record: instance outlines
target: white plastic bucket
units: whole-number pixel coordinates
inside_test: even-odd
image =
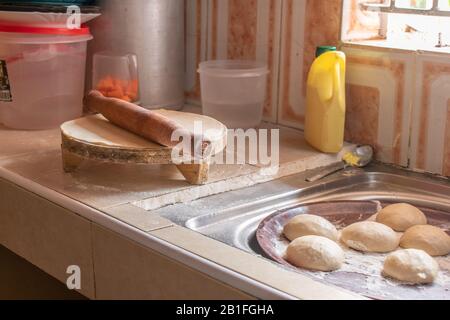
[[[68,29],[0,26],[0,59],[5,67],[0,74],[0,85],[5,83],[5,71],[6,71],[9,84],[9,90],[3,85],[0,94],[0,122],[12,129],[35,130],[55,128],[66,121],[82,116],[87,42],[93,38],[89,32],[88,28],[70,30]]]
[[[203,113],[220,121],[230,128],[242,128],[244,129],[256,127],[262,122],[264,105],[266,94],[268,69],[266,64],[254,61],[230,60],[205,61],[200,64],[199,72],[201,76],[201,84]]]

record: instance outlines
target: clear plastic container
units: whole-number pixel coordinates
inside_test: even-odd
[[[256,127],[261,124],[266,94],[268,69],[266,64],[254,61],[222,60],[216,61],[208,61],[200,64],[199,72],[201,77],[202,105],[204,114],[220,121],[230,128],[239,128],[246,129]]]
[[[70,29],[0,26],[0,58],[6,65],[10,90],[3,90],[0,94],[1,122],[8,127],[16,129],[33,130],[48,129],[57,127],[64,122],[82,116],[84,91],[85,69],[87,41],[93,39],[88,28],[69,30]],[[6,80],[3,77],[2,83]]]
[[[121,54],[110,52],[102,52],[100,53],[96,53],[93,58],[93,88],[99,91],[107,97],[118,98],[130,102],[139,103],[139,92],[138,71],[137,56],[133,54]]]

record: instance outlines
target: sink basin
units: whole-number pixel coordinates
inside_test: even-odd
[[[212,212],[189,219],[185,223],[186,227],[210,237],[241,249],[262,255],[262,251],[257,243],[255,233],[260,222],[276,211],[306,203],[336,200],[381,200],[391,202],[406,202],[419,206],[450,212],[450,184],[444,180],[427,178],[401,171],[395,173],[390,170],[385,172],[381,171],[358,171],[350,170],[330,178],[325,181],[314,184],[306,184],[294,191],[273,195],[233,207],[217,212]],[[450,231],[450,218],[449,225],[445,226]],[[295,180],[301,176],[289,178]]]

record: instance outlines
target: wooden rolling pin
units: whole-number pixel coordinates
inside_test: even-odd
[[[85,98],[84,102],[86,107],[93,111],[101,113],[107,119],[112,123],[124,129],[142,137],[168,147],[174,147],[179,144],[179,141],[172,141],[172,135],[176,130],[184,136],[190,136],[193,141],[194,137],[183,127],[174,121],[155,112],[146,109],[135,104],[118,99],[105,97],[101,92],[93,90]],[[204,147],[205,142],[201,137],[202,147]]]

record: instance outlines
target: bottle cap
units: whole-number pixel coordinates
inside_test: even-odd
[[[334,46],[318,46],[316,50],[316,57],[318,57],[323,54],[327,52],[333,51],[337,51],[337,48]]]

